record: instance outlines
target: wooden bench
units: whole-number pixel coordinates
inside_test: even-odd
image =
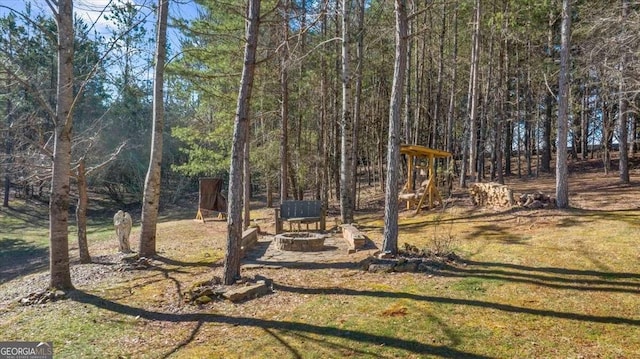
[[[292,224],[297,224],[300,231],[300,224],[306,224],[308,231],[308,226],[311,222],[316,224],[316,230],[318,230],[318,224],[319,222],[321,232],[326,230],[326,216],[321,201],[313,200],[301,201],[291,200],[289,201],[285,201],[279,206],[281,207],[275,209],[275,214],[276,234],[282,233],[283,229],[283,222],[289,222],[289,227],[291,231]]]

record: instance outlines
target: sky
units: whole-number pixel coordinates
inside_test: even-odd
[[[132,1],[137,5],[142,7],[145,13],[151,10],[158,0],[73,0],[75,16],[82,18],[89,25],[94,24],[94,30],[106,39],[112,38],[114,24],[104,16],[110,14],[104,9],[114,2],[121,2]],[[170,23],[172,18],[193,19],[197,14],[198,5],[193,0],[170,0],[169,13]],[[5,16],[11,11],[24,12],[26,0],[0,0],[0,16]],[[170,55],[179,51],[181,47],[180,40],[182,36],[178,30],[169,27],[167,31],[167,39],[169,43]],[[51,15],[51,11],[45,0],[30,0],[33,13]],[[141,80],[151,81],[153,74],[153,67],[146,63],[142,62],[137,74]],[[154,13],[146,18],[147,36],[151,39],[155,38],[155,25],[156,17]],[[150,46],[142,51],[154,52],[154,44]],[[108,73],[117,76],[118,68],[114,67],[113,71]]]
[[[74,0],[74,14],[85,20],[86,23],[91,24],[95,23],[95,29],[100,33],[104,35],[108,35],[113,24],[103,16],[108,15],[108,11],[104,11],[111,3],[118,2],[122,3],[128,1],[133,1],[138,5],[147,8],[157,4],[157,0]],[[197,10],[198,6],[194,0],[170,0],[169,17],[192,19],[197,15]],[[19,11],[24,11],[27,0],[0,0],[0,16],[4,16],[12,9]],[[50,10],[47,5],[45,0],[31,0],[32,10],[37,13],[45,13],[49,14]],[[168,35],[169,41],[173,48],[179,48],[179,41],[180,35],[175,29],[168,29]],[[153,35],[155,16],[150,16],[146,25],[148,32]]]

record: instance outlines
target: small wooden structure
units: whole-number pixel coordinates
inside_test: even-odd
[[[195,219],[205,222],[204,211],[211,211],[218,214],[218,218],[223,220],[227,210],[227,203],[226,199],[221,192],[223,184],[223,180],[218,178],[201,178],[199,181],[199,201],[197,214]]]
[[[436,183],[435,162],[435,158],[447,158],[453,156],[449,152],[433,149],[417,145],[401,145],[400,153],[407,156],[407,181],[399,197],[402,200],[407,201],[407,209],[411,209],[411,206],[417,203],[416,214],[420,212],[422,207],[427,199],[429,208],[432,208],[435,200],[442,202],[442,199],[437,189]],[[426,180],[421,183],[421,188],[417,191],[413,191],[414,175],[415,168],[423,170],[425,166],[428,170],[428,176]],[[425,158],[428,161],[426,166],[420,165],[415,165]]]

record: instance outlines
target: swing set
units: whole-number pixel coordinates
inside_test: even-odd
[[[414,205],[416,206],[415,213],[418,214],[421,210],[426,201],[430,209],[434,207],[435,200],[442,204],[442,198],[437,188],[435,168],[435,159],[448,158],[453,155],[448,152],[429,148],[417,145],[401,145],[400,150],[401,155],[406,155],[407,159],[407,181],[399,195],[399,199],[406,201],[407,210],[410,210]],[[414,191],[414,181],[415,183],[414,173],[419,170],[418,174],[425,175],[425,168],[427,178],[421,182],[420,187]]]

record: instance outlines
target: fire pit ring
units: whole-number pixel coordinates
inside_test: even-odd
[[[290,232],[276,235],[274,239],[275,247],[280,250],[291,251],[311,252],[324,250],[324,242],[325,238],[322,234],[306,232]]]

